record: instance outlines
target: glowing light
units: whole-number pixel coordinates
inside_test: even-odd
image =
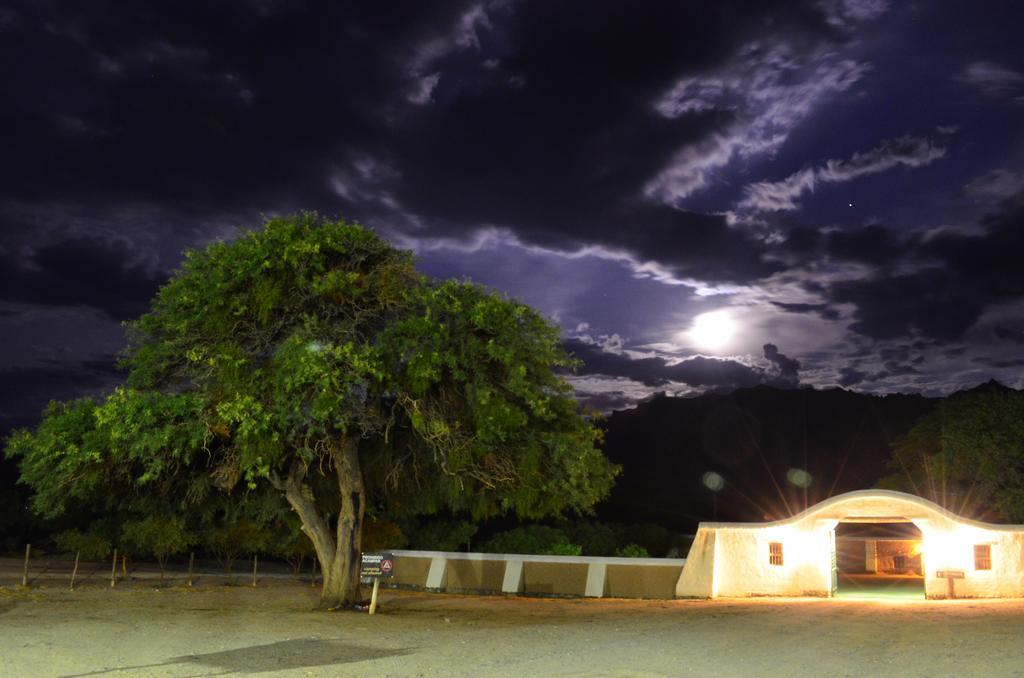
[[[736,329],[736,325],[728,312],[723,310],[702,313],[695,318],[692,327],[689,332],[690,337],[699,347],[707,349],[718,349],[723,347],[732,337]]]
[[[702,479],[703,484],[710,490],[714,492],[717,492],[724,488],[725,481],[723,477],[714,471],[709,471],[703,474]]]
[[[805,488],[809,487],[812,483],[813,478],[810,473],[803,469],[795,468],[791,468],[787,473],[787,480],[796,487]]]

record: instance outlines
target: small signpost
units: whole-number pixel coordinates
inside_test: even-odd
[[[965,579],[965,573],[960,570],[940,570],[935,573],[938,578],[946,578],[948,583],[947,597],[950,599],[955,599],[954,580],[957,579]]]
[[[363,553],[361,557],[360,578],[373,578],[373,586],[370,604],[368,611],[371,615],[375,614],[376,610],[380,580],[384,578],[389,578],[393,576],[395,559],[392,553]]]

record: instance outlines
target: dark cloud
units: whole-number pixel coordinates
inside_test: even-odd
[[[653,387],[666,385],[675,382],[697,387],[732,388],[753,386],[759,384],[769,384],[784,388],[792,388],[799,384],[800,363],[780,353],[774,345],[766,344],[764,348],[765,357],[773,365],[773,369],[767,370],[742,364],[735,361],[698,356],[671,364],[661,357],[632,358],[627,355],[604,350],[600,346],[577,339],[569,339],[564,343],[566,350],[584,363],[576,372],[580,375],[602,375],[610,377],[622,377]]]
[[[848,366],[840,369],[839,377],[837,381],[842,387],[849,387],[859,384],[865,380],[868,376],[867,372],[856,369],[855,367]]]
[[[19,24],[6,31],[0,45],[0,62],[33,64],[34,77],[26,77],[17,69],[3,69],[0,84],[5,94],[0,113],[3,128],[20,130],[5,142],[6,161],[0,171],[6,193],[19,199],[58,199],[90,203],[133,201],[215,206],[280,203],[302,186],[302,204],[325,198],[325,172],[338,158],[340,137],[369,140],[380,137],[391,99],[406,77],[401,61],[417,43],[454,21],[460,8],[454,2],[430,8],[420,2],[386,8],[360,3],[311,2],[282,5],[270,13],[247,11],[242,5],[192,2],[169,5],[139,4],[126,11],[104,12],[89,6],[42,1],[27,8]]]
[[[53,400],[63,401],[87,395],[97,395],[107,392],[122,381],[122,375],[115,369],[113,356],[100,360],[90,361],[79,364],[12,368],[0,370],[0,440],[15,428],[35,425],[47,403]]]
[[[637,405],[637,401],[621,391],[609,390],[598,393],[586,393],[578,394],[578,400],[584,407],[593,409],[599,412],[605,413],[632,408]]]
[[[900,376],[920,374],[920,371],[911,365],[901,363],[894,361],[886,361],[884,364],[885,369],[884,374],[879,376],[879,378],[894,376]]]
[[[129,319],[144,312],[159,286],[167,277],[166,273],[154,271],[125,242],[79,237],[43,245],[27,253],[0,252],[0,300],[50,306],[71,306],[82,305],[94,307],[116,319]]]
[[[827,292],[830,303],[853,303],[855,310],[851,330],[876,339],[892,339],[917,335],[927,339],[945,342],[957,341],[976,323],[987,306],[996,301],[1018,298],[1024,294],[1024,269],[1019,264],[1019,252],[1024,251],[1024,206],[999,212],[984,219],[982,233],[942,232],[916,243],[908,254],[920,260],[938,262],[913,272],[890,275],[884,269],[871,279],[842,281],[831,285]]]
[[[655,357],[634,359],[626,355],[603,350],[600,346],[575,339],[567,339],[564,347],[575,357],[584,363],[576,372],[581,375],[598,374],[613,377],[623,377],[651,386],[662,386],[672,382],[683,383],[693,386],[719,386],[738,387],[755,385],[762,382],[762,375],[758,370],[733,361],[708,358],[700,356],[671,365],[663,358]]]
[[[364,221],[402,247],[415,248],[429,274],[467,275],[529,301],[569,330],[584,325],[654,348],[650,359],[592,350],[587,371],[634,380],[621,397],[672,382],[702,388],[833,379],[840,361],[839,380],[950,387],[974,356],[996,377],[1021,329],[998,313],[1024,299],[1021,157],[1009,140],[1020,137],[1019,5],[1007,2],[980,10],[963,1],[916,6],[873,0],[771,0],[761,3],[560,3],[457,0],[449,3],[244,2],[133,3],[126,7],[40,0],[0,10],[0,62],[17,66],[0,70],[0,304],[5,326],[25,331],[10,362],[79,358],[112,350],[115,342],[89,309],[116,320],[138,315],[185,248],[232,236],[236,225],[255,226],[261,215],[308,209]],[[681,337],[695,316],[725,300],[735,310],[744,358],[674,360],[693,351]],[[97,331],[92,339],[64,336],[73,315]],[[757,348],[778,335],[790,355]],[[1001,209],[979,223],[977,213]]]
[[[872,225],[852,231],[833,231],[828,233],[825,239],[826,254],[834,259],[852,261],[858,261],[878,265],[882,265],[893,261],[906,252],[904,244],[897,241],[896,237],[891,230],[880,225]]]
[[[815,313],[827,320],[835,320],[839,318],[839,313],[834,309],[829,308],[826,304],[791,303],[772,301],[773,305],[785,311],[793,313]]]
[[[1024,366],[1024,358],[1009,358],[1009,359],[984,356],[980,356],[972,359],[974,362],[991,367],[1000,368],[1012,368]]]
[[[820,8],[779,1],[753,9],[666,2],[641,11],[619,4],[402,3],[386,8],[360,3],[307,2],[246,11],[238,6],[187,2],[171,11],[154,5],[108,14],[64,3],[40,2],[5,33],[0,60],[36,63],[35,77],[0,76],[2,128],[20,130],[6,145],[0,180],[6,194],[18,200],[57,199],[89,203],[131,200],[223,209],[335,206],[372,223],[407,228],[412,222],[429,226],[425,234],[464,236],[484,225],[504,226],[529,243],[569,249],[598,244],[644,261],[658,261],[678,275],[745,282],[775,272],[757,239],[728,227],[721,216],[677,210],[644,197],[645,186],[683,149],[713,138],[734,121],[734,104],[683,115],[668,116],[654,109],[655,100],[686,74],[721,67],[766,26],[790,42],[793,57],[837,36]]]
[[[793,388],[799,385],[799,371],[801,367],[801,363],[797,360],[780,353],[778,347],[772,343],[768,343],[763,346],[764,357],[773,364],[777,373],[774,380],[775,384]]]
[[[1000,326],[993,327],[993,333],[996,338],[1016,343],[1020,343],[1024,344],[1024,330],[1022,330]]]

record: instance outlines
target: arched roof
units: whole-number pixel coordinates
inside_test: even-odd
[[[784,519],[759,523],[701,523],[701,527],[714,528],[740,527],[744,528],[767,527],[790,525],[817,518],[845,520],[890,518],[895,521],[934,518],[991,530],[1016,532],[1024,530],[1024,525],[1004,525],[987,523],[959,516],[935,503],[915,495],[896,491],[880,489],[869,489],[850,492],[834,496],[816,504],[793,516]]]

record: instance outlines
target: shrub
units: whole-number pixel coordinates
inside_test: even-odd
[[[612,556],[626,541],[626,530],[623,525],[611,523],[593,523],[580,521],[566,524],[563,528],[571,542],[579,544],[582,548],[582,554],[589,556]]]
[[[106,558],[112,550],[111,542],[103,536],[93,531],[85,533],[75,529],[71,529],[56,534],[52,537],[60,551],[67,553],[78,553],[86,560],[101,560]]]
[[[165,575],[167,560],[172,556],[183,552],[196,541],[194,534],[189,531],[181,518],[158,516],[150,516],[141,520],[126,522],[123,527],[122,538],[137,554],[156,558],[161,571],[161,579]]]
[[[311,541],[301,530],[301,524],[297,518],[288,518],[276,524],[271,539],[269,553],[286,561],[291,567],[293,576],[298,576],[302,568],[303,562],[307,557],[315,557],[315,550]]]
[[[497,534],[481,546],[481,551],[493,553],[537,554],[546,555],[581,555],[582,549],[580,545],[572,543],[564,531],[559,529],[541,525],[531,525],[517,528]]]
[[[234,562],[242,555],[265,551],[270,543],[270,533],[265,526],[250,520],[242,519],[207,530],[203,543],[215,557],[227,574],[231,574]]]
[[[645,547],[632,543],[618,549],[614,554],[619,557],[636,558],[646,558],[651,556]]]
[[[411,548],[421,550],[430,550],[454,552],[460,550],[469,543],[478,530],[477,525],[464,521],[434,521],[410,530],[409,540]]]
[[[362,532],[362,551],[368,552],[402,548],[408,543],[408,539],[397,524],[384,520],[368,519],[364,524]]]

